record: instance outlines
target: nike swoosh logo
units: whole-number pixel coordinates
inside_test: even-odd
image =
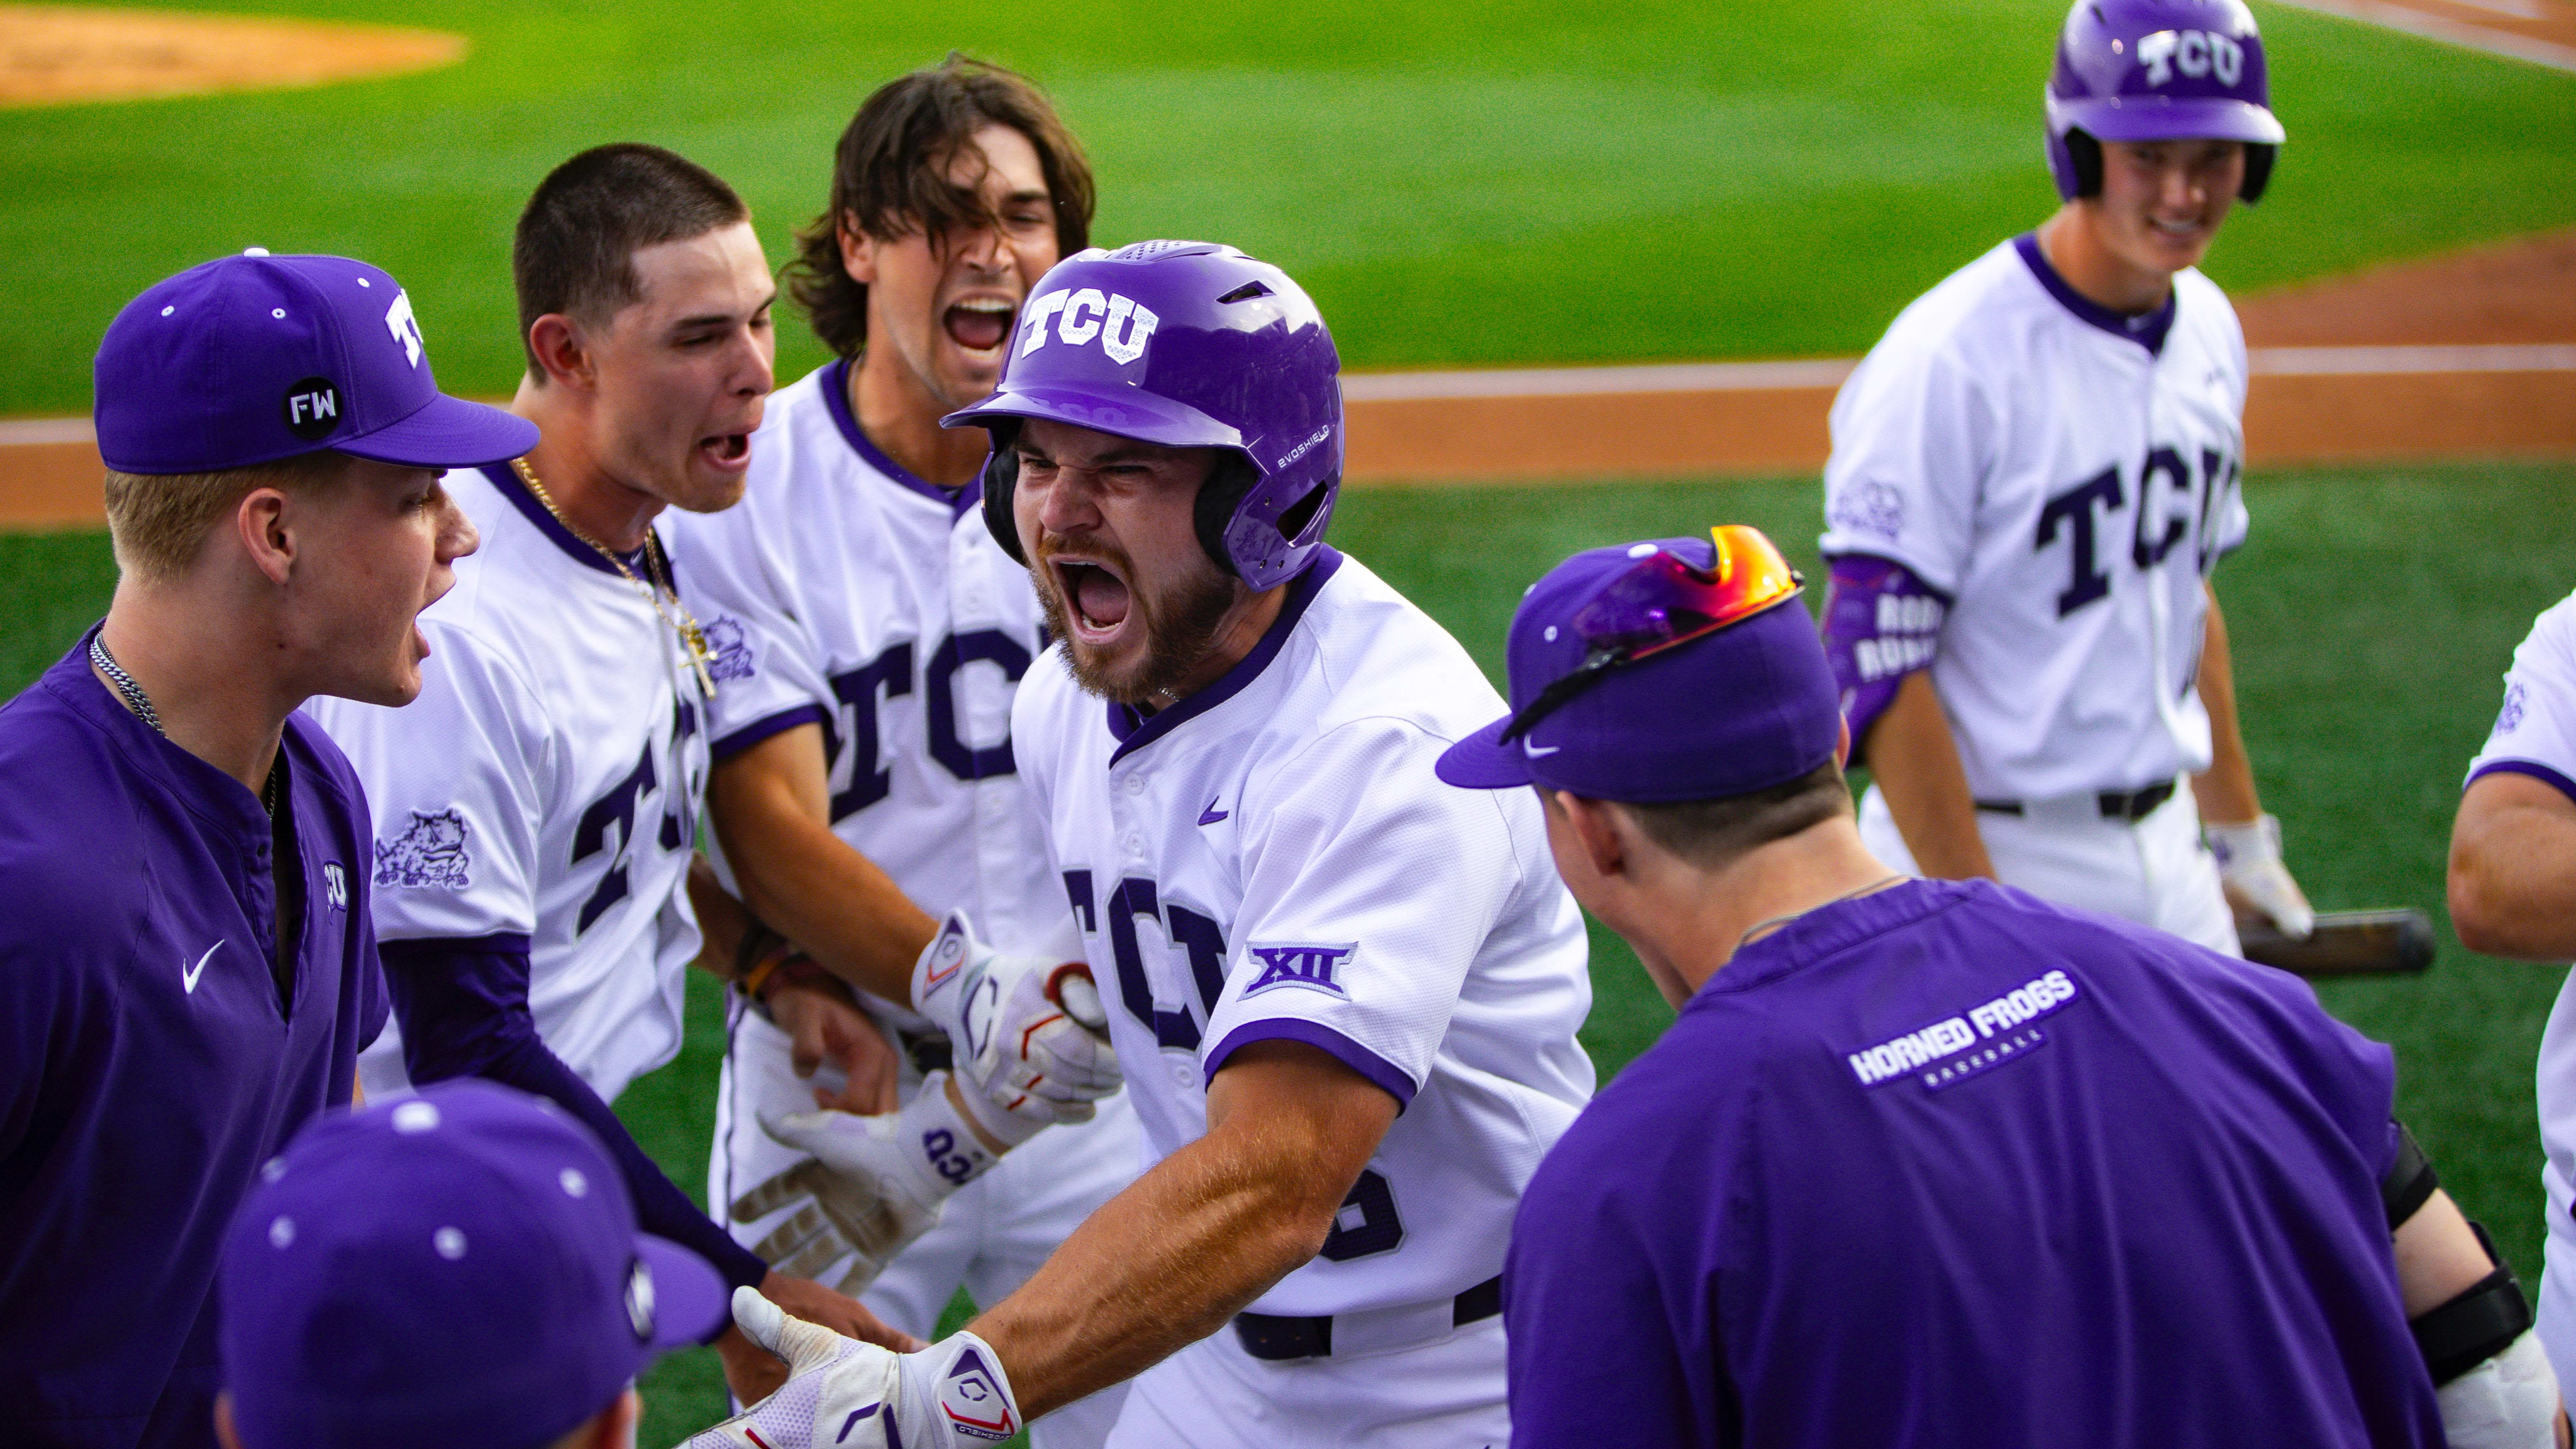
[[[1525,753],[1528,757],[1535,758],[1557,753],[1563,747],[1540,747],[1531,742],[1528,738],[1524,737],[1523,744]]]
[[[1220,811],[1215,808],[1217,801],[1213,796],[1207,807],[1198,818],[1197,823],[1201,828],[1227,819],[1230,812]]]
[[[183,968],[183,985],[187,994],[192,994],[201,977],[207,963],[224,942],[220,939],[214,947],[210,948],[193,967]]]

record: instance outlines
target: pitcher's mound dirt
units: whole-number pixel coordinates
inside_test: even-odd
[[[421,70],[452,63],[466,54],[467,41],[459,35],[379,26],[100,8],[0,5],[0,109],[310,85]]]

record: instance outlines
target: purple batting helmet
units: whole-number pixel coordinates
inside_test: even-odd
[[[2246,165],[2238,199],[2256,203],[2266,186],[2285,130],[2270,109],[2267,61],[2255,20],[2242,0],[2077,0],[2064,23],[2046,96],[2048,156],[2059,193],[2066,200],[2098,194],[2101,183],[2100,143],[2200,139],[2234,140],[2246,144]]]
[[[1155,239],[1108,252],[1088,249],[1060,262],[1038,282],[1021,313],[997,391],[975,406],[942,419],[946,427],[981,426],[993,433],[994,451],[985,476],[986,525],[1007,552],[1024,562],[1011,504],[1019,466],[1011,445],[1022,422],[1040,418],[1162,445],[1226,450],[1196,499],[1196,534],[1216,565],[1262,591],[1295,577],[1314,558],[1326,530],[1341,477],[1345,441],[1336,349],[1315,304],[1282,270],[1225,245]]]

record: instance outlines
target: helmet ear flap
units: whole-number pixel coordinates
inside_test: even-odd
[[[2278,145],[2248,142],[2244,147],[2244,171],[2238,195],[2238,201],[2250,205],[2258,202],[2269,184],[2278,152]]]
[[[1019,539],[1014,508],[1014,496],[1019,470],[1015,444],[1018,425],[997,420],[988,426],[993,445],[983,470],[981,512],[987,531],[1010,558],[1026,566],[1027,561]]]
[[[2072,187],[2069,199],[2096,197],[2100,194],[2103,182],[2103,156],[2099,141],[2082,129],[2070,129],[2063,137]]]
[[[1258,468],[1242,453],[1229,449],[1220,452],[1195,501],[1193,526],[1204,551],[1223,574],[1238,578],[1242,576],[1226,544],[1225,534],[1238,506],[1260,480]]]

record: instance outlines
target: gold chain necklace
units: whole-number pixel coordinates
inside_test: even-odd
[[[639,577],[619,555],[574,527],[553,500],[524,456],[510,460],[513,470],[550,515],[572,535],[595,550],[615,568],[618,573],[641,590],[659,618],[680,638],[705,699],[713,700],[718,692],[711,670],[713,656],[699,622],[668,581],[668,576],[655,535],[648,529],[643,550],[651,580]],[[676,619],[663,607],[662,596],[666,592],[681,616]]]

